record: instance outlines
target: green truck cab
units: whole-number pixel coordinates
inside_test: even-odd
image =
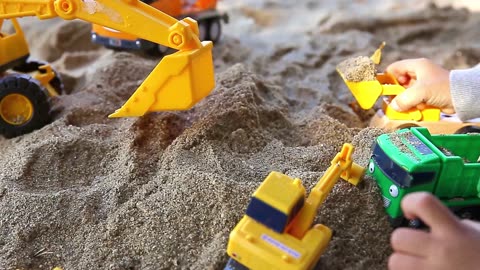
[[[393,227],[408,225],[408,221],[404,217],[400,205],[402,198],[409,193],[419,191],[426,191],[432,193],[455,213],[464,218],[480,218],[480,164],[479,160],[480,154],[480,134],[465,134],[431,135],[426,128],[416,127],[408,129],[403,129],[392,133],[380,135],[375,142],[367,173],[375,179],[381,191],[385,208]]]

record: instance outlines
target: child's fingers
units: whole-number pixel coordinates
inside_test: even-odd
[[[400,75],[396,77],[397,80],[400,85],[405,86],[410,81],[410,77],[406,75]]]
[[[422,91],[418,85],[419,84],[414,84],[412,87],[405,89],[405,91],[396,96],[391,102],[390,106],[395,110],[398,111],[405,111],[411,108],[416,106],[421,103],[424,102],[425,98],[425,91]]]
[[[386,72],[392,74],[397,78],[403,75],[408,74],[406,73],[410,70],[409,67],[408,62],[410,62],[410,59],[406,59],[408,60],[403,60],[395,62],[391,64],[386,68]]]
[[[412,229],[403,228],[399,228],[394,231],[391,235],[390,243],[392,247],[395,252],[400,252],[402,253],[419,257],[427,257],[430,251],[431,237],[429,233],[423,231]]]
[[[386,68],[386,72],[389,73],[393,74],[397,78],[403,75],[412,74],[417,74],[416,70],[419,65],[420,62],[421,64],[421,61],[426,61],[423,59],[407,59],[399,61],[398,61],[391,64]]]
[[[426,192],[409,193],[401,202],[402,209],[406,217],[410,219],[418,218],[431,228],[432,232],[442,232],[456,230],[460,224],[456,217],[452,214],[448,208],[432,195]]]
[[[389,257],[388,262],[388,269],[391,270],[401,270],[422,269],[426,269],[426,260],[422,258],[405,254],[399,253],[400,252],[395,252]]]

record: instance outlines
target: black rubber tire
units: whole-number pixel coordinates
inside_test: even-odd
[[[402,215],[401,217],[393,219],[394,218],[388,217],[389,221],[390,224],[392,228],[395,228],[404,227],[408,225],[408,220],[406,220]]]
[[[480,133],[480,127],[478,126],[465,126],[455,132],[456,134],[460,134],[475,133]]]
[[[24,125],[13,125],[7,122],[0,116],[0,134],[7,138],[10,138],[25,134],[37,129],[41,128],[50,122],[51,119],[50,114],[50,107],[48,94],[44,87],[37,81],[28,75],[22,74],[15,74],[2,78],[0,81],[0,101],[9,94],[21,94],[29,99],[33,106],[33,115]]]
[[[207,39],[212,41],[213,43],[217,43],[220,39],[222,35],[222,25],[220,19],[221,18],[213,18],[208,21],[208,30]]]
[[[28,60],[21,65],[19,65],[14,67],[13,70],[24,73],[32,72],[38,70],[40,72],[39,67],[48,63],[44,61],[34,60]],[[63,82],[59,73],[59,72],[52,68],[54,72],[55,76],[49,83],[55,90],[58,94],[60,94],[64,93],[64,87]]]
[[[209,35],[208,31],[209,27],[209,23],[208,20],[205,19],[203,20],[198,21],[199,33],[199,37],[200,41],[210,40],[209,39]]]
[[[166,47],[162,45],[154,44],[156,45],[152,48],[145,50],[145,52],[148,56],[157,57],[162,57],[172,53],[171,52],[170,48]]]
[[[480,206],[465,206],[467,207],[451,209],[454,211],[455,215],[462,219],[465,219],[480,220]]]
[[[389,221],[392,228],[407,227],[417,229],[425,228],[426,226],[420,219],[416,219],[410,220],[405,218],[405,217],[402,216],[394,219],[393,219],[389,217]]]
[[[421,220],[417,218],[415,219],[408,220],[408,222],[407,226],[411,228],[417,229],[426,228],[426,224]]]
[[[156,57],[162,57],[170,54],[174,51],[173,50],[165,46],[155,43],[145,40],[143,40],[144,46],[143,44],[143,49],[142,49],[147,56]]]

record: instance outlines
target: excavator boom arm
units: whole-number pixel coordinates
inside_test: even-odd
[[[334,158],[331,163],[331,165],[326,171],[312,190],[305,202],[304,206],[292,222],[288,230],[290,234],[300,239],[302,238],[311,226],[319,208],[323,203],[339,179],[339,177],[355,185],[357,185],[364,171],[363,167],[353,162],[352,157],[354,148],[353,145],[345,143],[342,148],[342,149]]]
[[[8,19],[29,16],[35,16],[41,19],[60,17],[67,20],[78,19],[104,26],[142,38],[178,50],[175,54],[165,56],[162,60],[122,108],[116,111],[111,117],[140,116],[148,112],[168,110],[182,110],[189,109],[213,90],[214,86],[214,71],[212,56],[212,43],[208,41],[200,42],[198,35],[198,25],[193,19],[187,18],[180,21],[138,0],[0,0],[0,19]]]

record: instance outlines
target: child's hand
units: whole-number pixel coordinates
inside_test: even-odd
[[[394,252],[390,257],[388,263],[389,270],[398,270],[403,269],[407,270],[416,269],[428,270],[475,269],[479,269],[480,263],[480,223],[466,220],[459,221],[442,203],[430,194],[421,192],[409,194],[402,201],[402,208],[406,217],[410,219],[417,218],[421,219],[424,223],[430,227],[430,232],[406,228],[400,228],[394,231],[391,236],[391,244]]]
[[[386,72],[394,75],[402,86],[408,88],[391,101],[392,108],[398,111],[405,111],[414,107],[420,109],[424,109],[426,104],[441,109],[444,113],[451,114],[455,112],[452,102],[450,91],[449,71],[427,59],[423,58],[419,59],[409,59],[396,62],[387,67]]]

